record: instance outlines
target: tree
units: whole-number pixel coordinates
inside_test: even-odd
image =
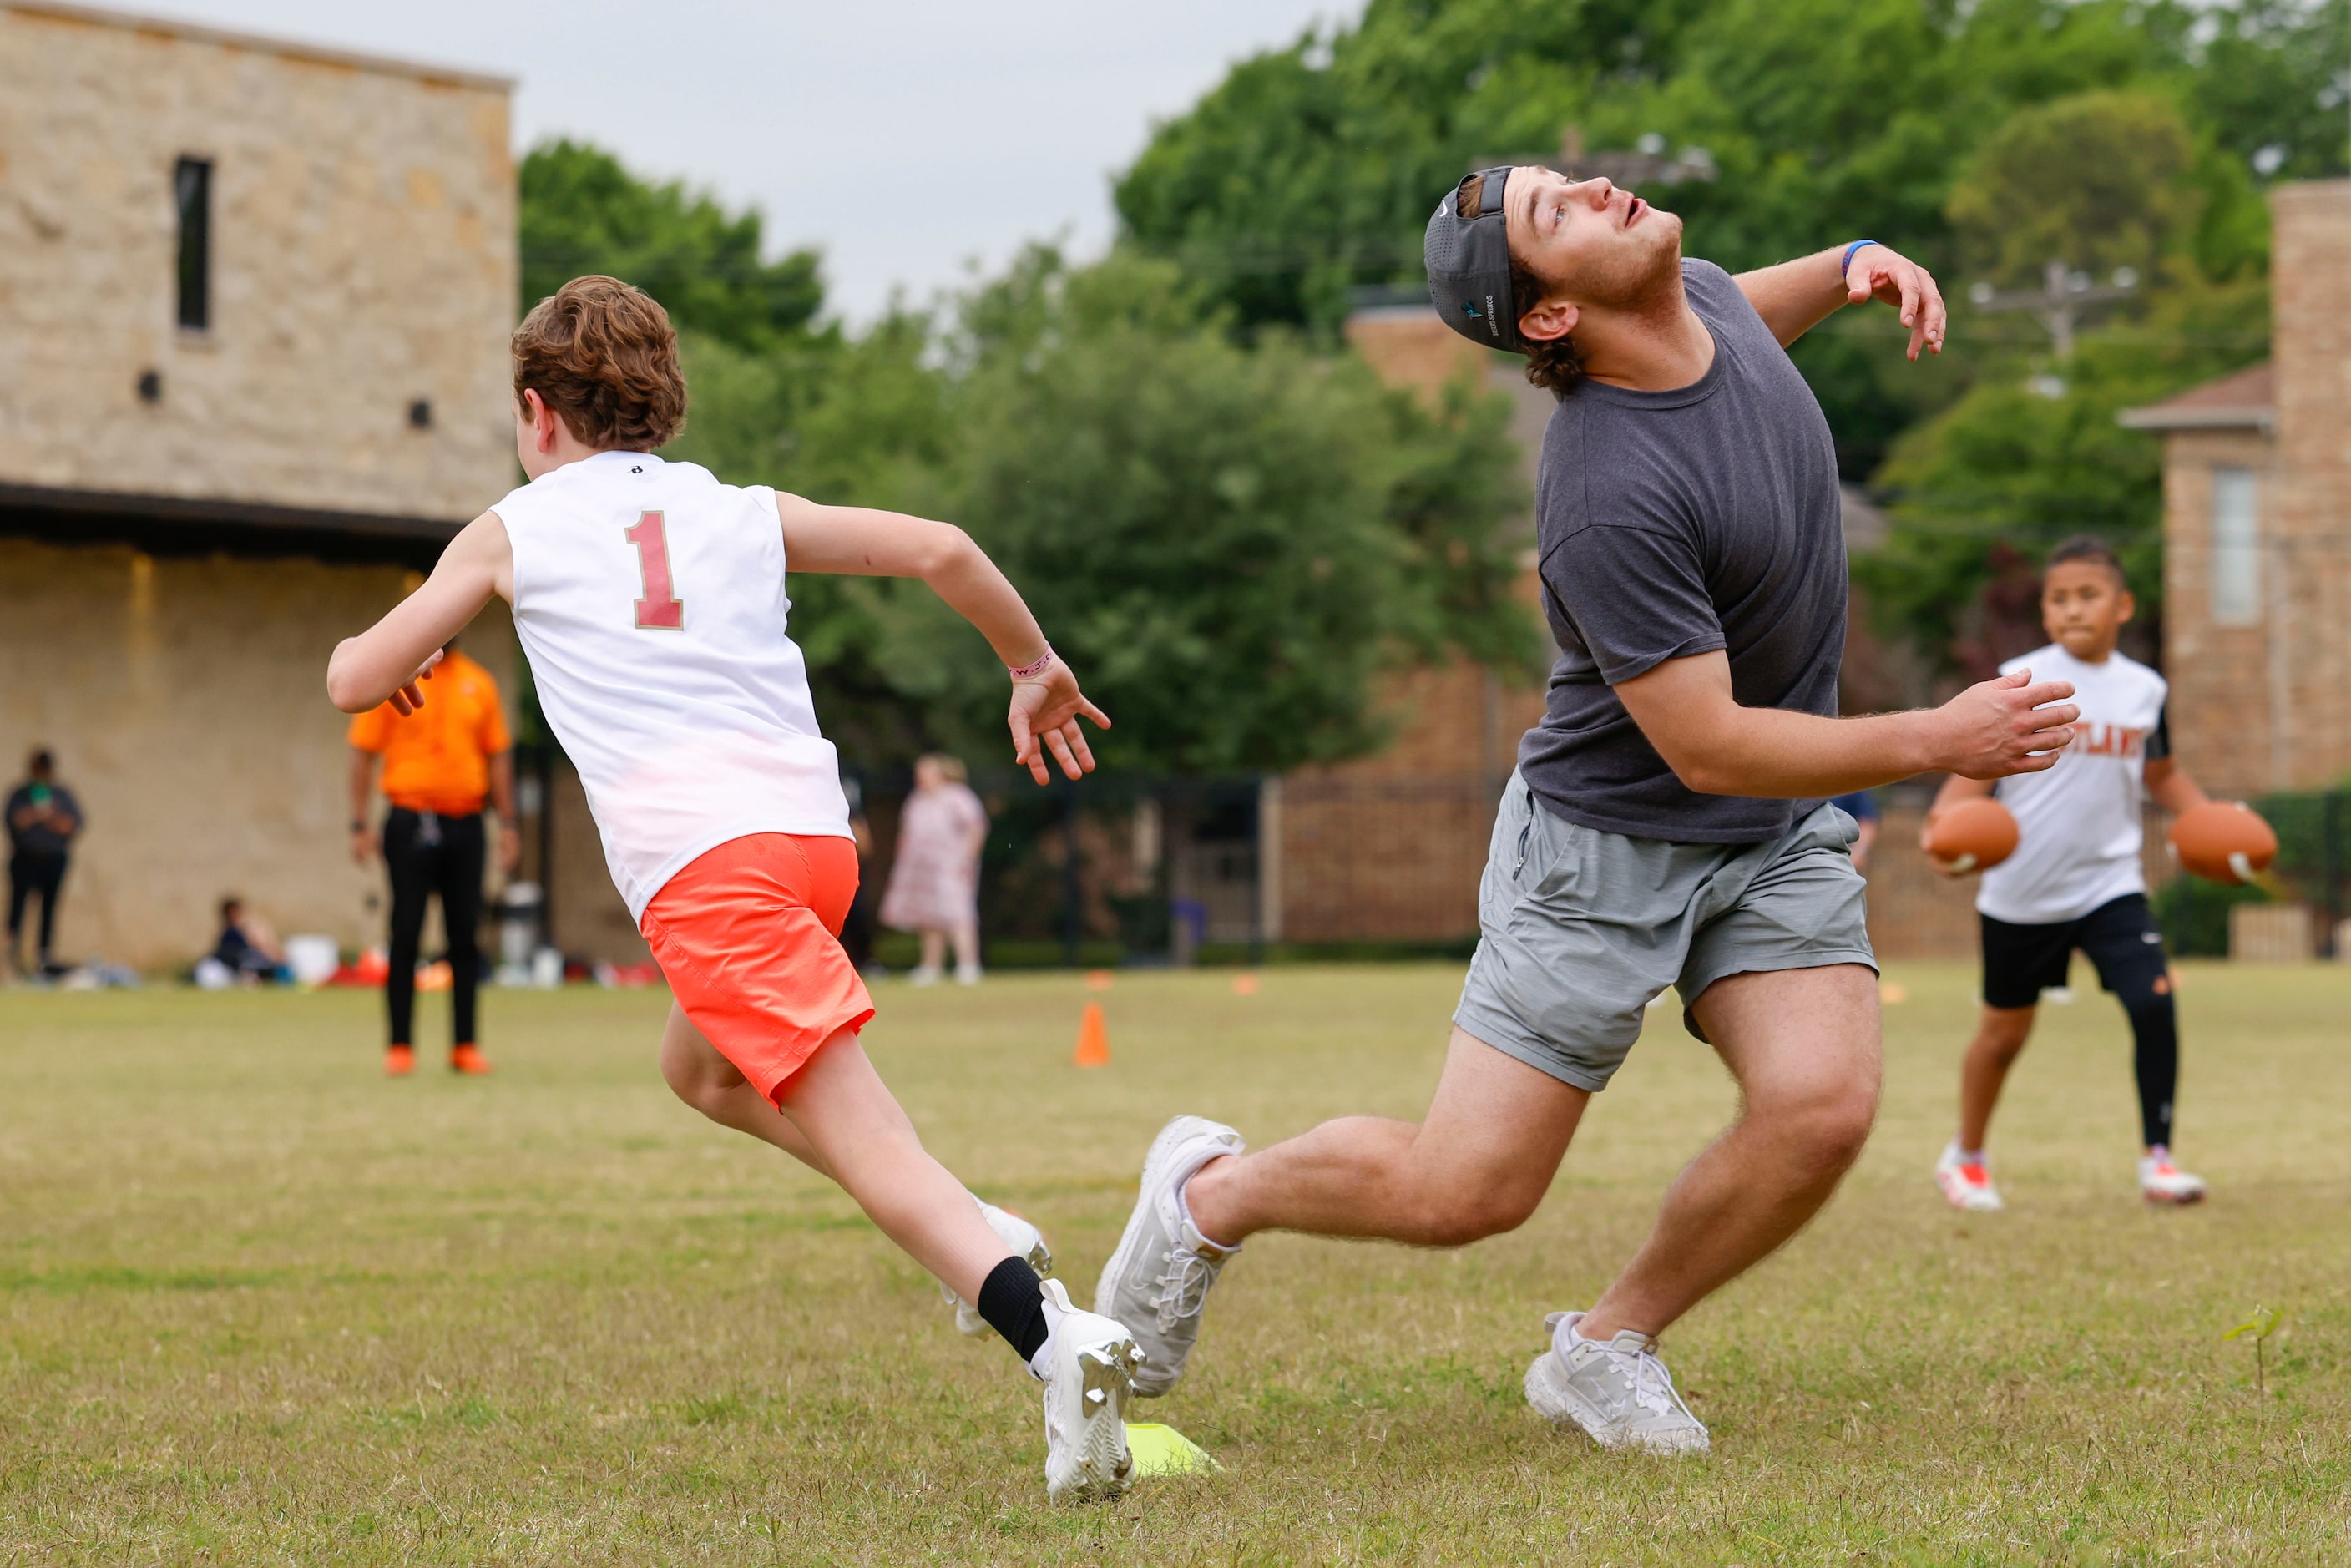
[[[2189,180],[2196,152],[2183,115],[2175,101],[2158,92],[2105,90],[2078,94],[2018,110],[1985,140],[1953,187],[1946,206],[1971,275],[2003,284],[2039,281],[2044,264],[2055,260],[2100,275],[2124,267],[2153,281],[2162,265],[2180,260],[2203,213],[2207,193]]]
[[[1123,256],[1079,270],[1039,248],[919,333],[902,317],[810,411],[799,451],[817,490],[949,517],[967,528],[1013,578],[1116,723],[1096,747],[1109,765],[1198,772],[1285,768],[1358,753],[1378,744],[1373,681],[1390,664],[1453,649],[1522,669],[1533,648],[1533,622],[1508,594],[1517,566],[1500,525],[1519,505],[1502,401],[1464,386],[1436,409],[1380,383],[1352,356],[1332,360],[1287,334],[1242,347],[1168,266]],[[988,756],[1002,743],[1002,678],[986,644],[920,585],[848,580],[828,603],[838,662],[869,671],[913,718],[893,729],[855,728],[861,756],[892,761],[916,744],[957,745]],[[866,431],[852,474],[815,431]]]
[[[1690,250],[1737,270],[1866,235],[1901,248],[1951,277],[1961,257],[1947,204],[1982,143],[2021,109],[2098,91],[2157,94],[2179,106],[2194,156],[2186,182],[2203,193],[2198,264],[2214,277],[2262,253],[2261,214],[2241,175],[2339,172],[2345,167],[2346,1],[2240,0],[2214,6],[2168,0],[1683,0],[1646,5],[1588,0],[1373,0],[1359,21],[1243,61],[1190,110],[1165,123],[1116,188],[1123,230],[1139,248],[1176,261],[1248,329],[1270,322],[1329,331],[1344,314],[1351,284],[1418,281],[1421,230],[1437,196],[1478,158],[1549,155],[1572,123],[1593,148],[1626,148],[1651,135],[1669,148],[1704,147],[1721,176],[1644,192],[1686,218]],[[1964,319],[1940,364],[1926,371],[1903,363],[1896,335],[1865,315],[1836,321],[1799,344],[1794,353],[1829,415],[1847,478],[1868,479],[1904,428],[1945,408],[1981,373],[2008,373],[2001,351],[1981,352]]]
[[[713,198],[677,183],[655,183],[632,176],[611,152],[560,138],[534,147],[518,169],[522,305],[526,309],[572,277],[601,272],[639,286],[661,299],[681,330],[698,332],[743,351],[760,352],[809,331],[823,302],[817,254],[798,250],[772,262],[762,257],[762,218],[754,209],[730,214]]]
[[[2135,651],[2151,658],[2158,651],[2163,585],[2159,445],[2152,436],[2119,427],[2116,415],[2258,359],[2266,349],[2267,289],[2259,277],[2215,284],[2193,277],[2155,295],[2144,319],[2089,333],[2060,379],[2028,382],[2029,354],[2011,354],[2004,374],[1987,374],[1952,408],[1903,435],[1877,481],[1892,500],[1888,540],[1876,555],[1855,559],[1855,576],[1867,588],[1882,629],[1909,637],[1947,672],[1982,676],[2001,659],[2039,644],[2037,615],[2027,611],[1988,618],[2013,622],[2008,640],[1983,623],[2021,574],[2028,578],[2047,549],[2065,536],[2086,532],[2103,536],[2118,548],[2142,609]]]

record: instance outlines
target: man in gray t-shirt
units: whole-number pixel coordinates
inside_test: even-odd
[[[1542,604],[1561,653],[1550,680],[1546,716],[1520,746],[1520,772],[1542,807],[1566,821],[1618,833],[1684,842],[1756,843],[1780,838],[1817,802],[1697,793],[1675,775],[1614,690],[1667,661],[1722,650],[1739,703],[1826,716],[1835,715],[1847,587],[1834,451],[1828,425],[1808,386],[1735,280],[1710,262],[1681,263],[1685,297],[1716,345],[1711,364],[1695,382],[1668,391],[1642,391],[1588,380],[1559,405],[1543,436],[1536,497]]]
[[[1679,220],[1610,183],[1525,166],[1473,172],[1438,204],[1425,243],[1434,303],[1446,321],[1478,343],[1527,354],[1529,379],[1561,397],[1544,440],[1537,497],[1543,606],[1561,647],[1543,723],[1528,735],[1497,819],[1480,893],[1481,930],[1435,1102],[1422,1124],[1351,1116],[1249,1155],[1235,1130],[1189,1116],[1169,1123],[1145,1159],[1139,1203],[1097,1291],[1096,1309],[1126,1323],[1146,1353],[1136,1391],[1163,1394],[1180,1376],[1217,1272],[1249,1234],[1273,1228],[1450,1246],[1519,1226],[1546,1194],[1590,1095],[1603,1089],[1641,1030],[1646,1005],[1669,985],[1740,1084],[1740,1117],[1673,1185],[1648,1242],[1587,1312],[1550,1314],[1551,1345],[1526,1374],[1536,1411],[1609,1446],[1687,1454],[1710,1445],[1656,1354],[1656,1334],[1796,1231],[1825,1201],[1867,1137],[1880,1079],[1876,982],[1846,818],[1826,798],[1932,769],[1985,779],[2046,768],[2072,737],[2071,687],[2022,675],[1980,685],[1936,711],[1844,719],[1834,716],[1846,586],[1829,428],[1784,347],[1841,306],[1876,298],[1900,308],[1912,355],[1940,350],[1946,313],[1927,273],[1868,239],[1736,277],[1681,256]]]

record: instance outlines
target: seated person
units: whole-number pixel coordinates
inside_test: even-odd
[[[219,907],[222,929],[211,956],[238,980],[248,983],[263,981],[289,982],[291,977],[275,932],[264,917],[246,912],[240,899],[233,895],[223,899]]]

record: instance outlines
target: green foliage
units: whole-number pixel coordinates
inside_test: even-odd
[[[2238,904],[2272,903],[2272,893],[2259,883],[2220,884],[2182,873],[2165,884],[2150,901],[2153,915],[2173,957],[2228,957],[2230,950],[2230,910]]]
[[[2034,563],[2050,546],[2072,533],[2097,533],[2118,548],[2140,605],[2139,650],[2150,653],[2162,604],[2160,448],[2154,437],[2120,427],[2116,415],[2258,359],[2266,346],[2267,290],[2260,279],[2206,284],[2189,272],[2189,280],[2156,293],[2141,319],[2088,335],[2069,365],[2048,366],[2025,350],[2031,340],[1988,362],[1987,371],[1951,409],[1903,434],[1876,479],[1891,498],[1889,538],[1879,552],[1854,562],[1885,631],[1909,636],[1955,671],[1980,679],[2001,660],[2039,644],[2037,614],[2022,619],[2020,641],[1982,634],[1985,593],[2010,562]]]
[[[2195,158],[2190,134],[2178,104],[2158,92],[2104,90],[2078,94],[2018,110],[1984,141],[1953,188],[1946,206],[1972,275],[2008,284],[2039,281],[2044,263],[2054,257],[2100,275],[2126,266],[2152,277],[2159,263],[2176,258],[2201,214],[2203,193],[2186,179]]]
[[[2125,99],[2151,119],[2167,104],[2187,139],[2189,161],[2167,203],[2196,216],[2188,246],[2207,277],[2239,277],[2263,259],[2266,225],[2246,170],[2262,149],[2275,147],[2279,177],[2343,171],[2346,0],[2306,5],[2263,0],[2205,6],[2159,0],[1680,0],[1648,6],[1596,0],[1373,0],[1360,21],[1244,61],[1189,110],[1163,125],[1115,191],[1124,233],[1143,249],[1175,259],[1249,328],[1280,321],[1327,331],[1344,315],[1349,285],[1419,279],[1419,235],[1437,198],[1475,159],[1550,156],[1572,123],[1593,149],[1631,147],[1645,136],[1709,152],[1721,176],[1646,192],[1687,219],[1689,250],[1737,269],[1767,264],[1865,234],[1886,241],[1955,279],[1962,251],[1947,207],[1964,173],[2018,111],[2089,94]],[[1980,374],[2008,374],[1963,316],[1951,351],[1929,370],[1905,364],[1894,333],[1837,322],[1798,345],[1795,355],[1829,414],[1847,477],[1867,479],[1905,427],[1946,407]],[[2126,164],[2175,166],[2179,141],[2168,128],[2156,146],[2119,145]]]
[[[675,182],[656,184],[632,175],[614,156],[596,147],[560,139],[542,143],[526,155],[518,172],[522,306],[526,309],[572,277],[601,272],[634,284],[660,298],[681,330],[694,330],[738,349],[758,352],[808,330],[822,304],[817,254],[802,249],[770,262],[762,257],[762,221],[756,210],[729,214],[714,198]]]
[[[1532,622],[1507,596],[1515,564],[1498,525],[1524,498],[1516,493],[1502,401],[1459,388],[1437,409],[1384,387],[1353,359],[1332,360],[1284,335],[1239,347],[1217,317],[1201,315],[1171,267],[1123,256],[1076,271],[1042,248],[967,297],[927,335],[904,319],[866,343],[801,426],[799,446],[815,490],[952,517],[971,532],[1022,590],[1116,725],[1096,746],[1106,763],[1199,772],[1287,768],[1360,752],[1378,743],[1371,683],[1387,664],[1454,647],[1502,666],[1523,666],[1532,644]],[[984,643],[920,584],[858,581],[838,585],[835,648],[899,699],[907,720],[894,735],[860,734],[861,755],[902,753],[913,735],[989,755],[1002,743],[1002,676]]]

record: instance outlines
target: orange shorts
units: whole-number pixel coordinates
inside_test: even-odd
[[[732,840],[703,854],[669,880],[649,904],[640,926],[680,1006],[697,1029],[772,1103],[784,1084],[828,1039],[843,1029],[859,1030],[875,1013],[865,986],[837,938],[860,883],[856,849],[846,838],[763,833]]]

